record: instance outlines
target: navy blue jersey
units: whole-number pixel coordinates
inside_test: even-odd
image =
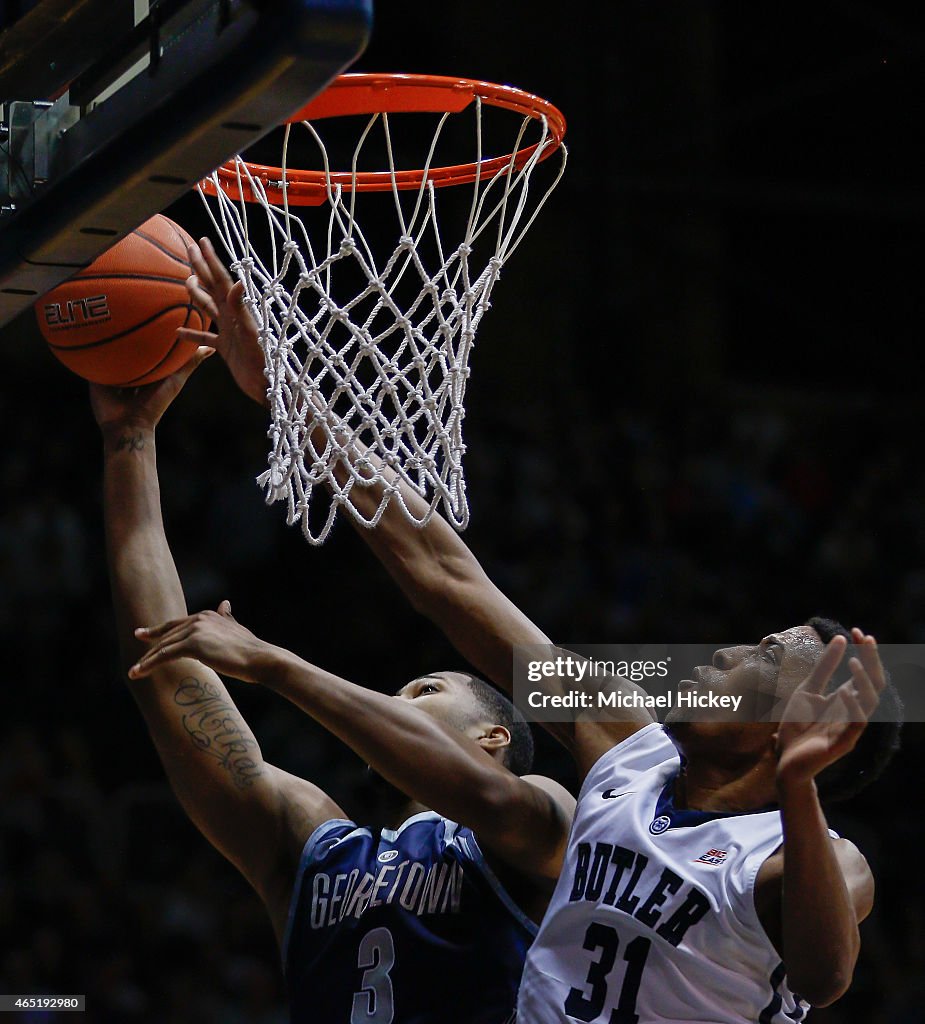
[[[408,818],[397,830],[383,829],[377,834],[348,820],[334,819],[319,826],[305,844],[296,878],[282,950],[293,1024],[505,1024],[513,1012],[526,952],[537,930],[512,901],[486,863],[472,832],[431,811]]]

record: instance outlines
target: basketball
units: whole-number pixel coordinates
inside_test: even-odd
[[[53,354],[74,373],[88,381],[115,386],[136,386],[160,380],[182,367],[198,348],[194,343],[177,340],[177,328],[207,329],[209,318],[192,303],[184,283],[192,272],[186,248],[194,241],[184,228],[159,213],[137,228],[84,269],[36,302],[35,309],[39,327]]]

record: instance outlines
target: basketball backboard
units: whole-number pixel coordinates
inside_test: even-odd
[[[366,45],[372,20],[372,0],[41,0],[0,34],[0,327],[155,213],[161,212],[220,164],[269,132],[304,104],[358,57]]]

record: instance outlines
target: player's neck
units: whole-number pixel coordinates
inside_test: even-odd
[[[367,805],[367,821],[378,828],[395,829],[410,817],[429,809],[384,781],[379,779],[377,786],[372,787],[371,799]]]
[[[410,817],[430,809],[407,796],[377,773],[369,769],[363,795],[364,815],[366,824],[380,828],[395,829]]]
[[[421,803],[406,798],[402,801],[394,803],[391,807],[383,807],[379,816],[379,822],[381,827],[394,830],[398,828],[402,823],[415,815],[430,810]]]
[[[746,764],[720,764],[697,760],[688,761],[676,778],[674,796],[676,807],[685,809],[724,812],[743,812],[752,811],[774,804],[776,800],[774,765],[763,758]]]

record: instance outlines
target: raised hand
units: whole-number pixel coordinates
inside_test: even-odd
[[[855,627],[852,637],[859,654],[848,661],[851,678],[831,692],[826,692],[829,681],[843,658],[848,644],[844,637],[834,637],[806,680],[794,691],[784,708],[776,739],[778,784],[790,784],[808,781],[850,751],[855,745],[877,705],[886,682],[875,639]]]
[[[132,388],[119,388],[90,383],[91,406],[95,419],[103,432],[129,425],[153,429],[196,368],[215,351],[211,347],[201,346],[186,364],[170,376],[151,384]]]
[[[141,627],[135,630],[135,638],[150,645],[148,650],[128,672],[130,678],[137,679],[145,677],[158,667],[181,658],[193,658],[221,674],[249,682],[257,682],[255,671],[261,655],[271,648],[233,618],[229,601],[224,600],[216,612],[206,611],[182,618],[171,620],[154,627]]]
[[[202,238],[198,245],[191,245],[188,252],[194,273],[186,282],[191,299],[209,315],[218,328],[218,333],[179,328],[177,335],[178,339],[214,347],[225,361],[235,381],[243,392],[263,407],[267,405],[267,386],[264,357],[259,345],[257,324],[244,300],[244,284],[233,281],[208,238]]]

